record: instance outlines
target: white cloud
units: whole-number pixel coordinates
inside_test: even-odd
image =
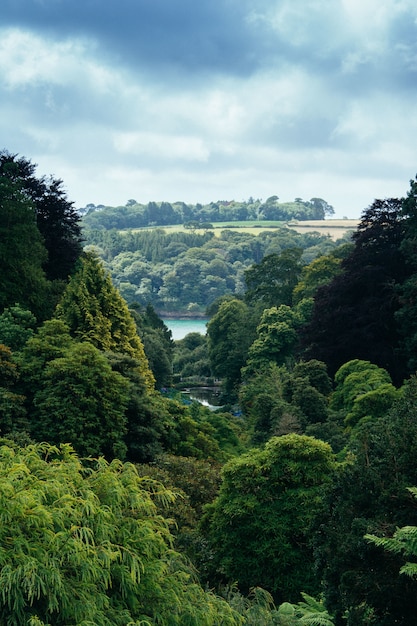
[[[244,38],[240,34],[241,23],[231,21],[233,2],[217,4],[202,52],[198,46],[182,45],[182,32],[170,33],[169,28],[183,28],[179,18],[174,27],[152,10],[152,33],[161,26],[161,41],[149,38],[144,48],[132,40],[130,50],[118,47],[124,36],[109,22],[83,32],[81,27],[72,30],[62,19],[62,31],[5,27],[0,32],[0,135],[6,149],[22,154],[39,164],[39,172],[62,178],[75,203],[124,204],[131,196],[140,201],[163,199],[194,202],[233,198],[280,196],[282,200],[320,196],[335,206],[338,215],[356,217],[374,198],[404,194],[417,166],[415,94],[417,64],[416,27],[417,7],[412,0],[342,0],[330,3],[318,0],[272,2],[255,0],[246,15]],[[229,12],[222,27],[222,36],[216,39],[214,25],[227,5]],[[207,33],[201,21],[194,30],[202,36]],[[209,16],[212,5],[206,4],[199,15]],[[174,53],[177,70],[168,72]],[[194,29],[187,2],[189,21],[189,33]],[[240,16],[245,5],[236,5]],[[238,61],[244,49],[245,63]]]

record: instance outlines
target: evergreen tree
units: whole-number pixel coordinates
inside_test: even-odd
[[[56,315],[68,325],[70,332],[77,340],[89,342],[102,351],[117,352],[128,355],[137,360],[140,374],[148,390],[154,389],[154,378],[148,364],[142,342],[137,333],[135,322],[124,300],[112,283],[110,276],[104,269],[98,258],[91,253],[85,253],[81,259],[77,271],[70,279],[57,308]]]

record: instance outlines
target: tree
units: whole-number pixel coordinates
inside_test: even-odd
[[[23,395],[15,392],[15,386],[19,377],[19,373],[17,365],[13,359],[11,350],[6,346],[0,343],[0,433],[3,437],[5,434],[10,435],[28,428],[28,424],[24,404],[25,399]]]
[[[26,342],[33,334],[36,323],[36,317],[28,310],[23,308],[17,304],[15,306],[7,307],[0,316],[0,342],[6,345],[13,350],[18,350],[22,348]]]
[[[417,381],[414,376],[406,384],[402,395],[385,415],[371,420],[362,420],[353,431],[346,450],[347,460],[340,468],[326,494],[323,512],[317,519],[314,535],[315,551],[319,576],[323,579],[326,605],[335,616],[335,625],[361,626],[373,624],[407,626],[413,622],[417,607],[415,584],[405,577],[399,577],[398,572],[403,562],[398,555],[382,552],[364,539],[364,535],[386,536],[394,533],[397,527],[417,522],[415,502],[407,490],[407,486],[417,484],[417,474],[415,460],[417,452],[417,426],[415,418],[415,410],[417,399]]]
[[[67,444],[56,448],[46,443],[19,448],[4,442],[0,449],[0,543],[7,548],[0,553],[0,622],[12,626],[26,624],[33,626],[63,626],[89,624],[100,626],[125,626],[129,624],[211,626],[240,626],[242,622],[237,613],[223,600],[203,590],[180,555],[173,550],[168,521],[157,512],[157,504],[173,502],[173,494],[151,478],[141,478],[133,465],[115,461],[108,465],[103,459],[93,460],[85,467]]]
[[[314,260],[308,265],[302,268],[299,281],[296,285],[293,292],[293,300],[296,304],[304,298],[314,297],[319,287],[330,282],[336,275],[340,273],[340,267],[341,259],[331,255],[321,256]]]
[[[284,250],[281,254],[270,254],[265,256],[259,264],[255,264],[245,271],[245,280],[247,287],[247,291],[245,295],[246,300],[251,303],[256,303],[261,302],[265,308],[275,306],[282,304],[288,305],[292,305],[292,293],[294,288],[298,281],[301,270],[301,266],[300,261],[302,253],[302,249],[298,248],[289,248]]]
[[[54,444],[65,442],[71,443],[81,456],[96,456],[103,455],[108,459],[125,457],[126,449],[124,438],[126,431],[126,418],[125,413],[128,401],[128,381],[117,372],[113,372],[105,356],[95,347],[86,342],[74,344],[62,357],[52,360],[46,365],[40,387],[34,397],[34,410],[31,416],[31,429],[33,437],[38,441],[48,441]]]
[[[126,303],[112,283],[110,276],[104,269],[98,258],[91,253],[85,253],[80,261],[79,267],[70,280],[57,307],[56,315],[68,325],[71,334],[79,341],[88,341],[101,350],[106,351],[119,352],[130,356],[137,360],[141,375],[148,390],[154,389],[154,379],[144,352],[143,344],[137,333],[135,322],[129,311]]]
[[[28,159],[2,151],[0,155],[0,177],[6,178],[21,189],[25,198],[30,199],[31,203],[35,210],[36,225],[47,251],[47,257],[42,264],[48,280],[67,279],[82,251],[82,241],[80,221],[80,217],[75,210],[72,202],[68,201],[60,180],[43,176],[39,178],[35,176],[36,165],[31,163]]]
[[[354,426],[363,418],[368,417],[375,418],[384,416],[400,394],[395,388],[387,371],[367,361],[356,359],[345,364],[336,372],[335,379],[336,387],[331,399],[331,408],[344,411],[346,425],[350,427]]]
[[[401,384],[409,372],[399,346],[399,334],[395,316],[399,307],[398,286],[403,283],[409,271],[401,250],[401,244],[404,234],[404,220],[402,216],[402,203],[400,199],[376,200],[363,215],[360,225],[353,237],[355,244],[353,251],[341,264],[341,271],[330,283],[319,288],[316,294],[313,315],[302,334],[305,358],[315,358],[326,363],[332,377],[342,364],[353,359],[367,360],[387,370],[396,384]]]
[[[265,309],[262,314],[261,319],[257,327],[257,334],[256,338],[249,348],[248,353],[247,364],[243,371],[244,378],[253,371],[268,365],[268,363],[273,362],[282,365],[291,358],[298,340],[297,329],[300,324],[300,319],[295,310],[286,305],[281,305],[278,307],[273,307]]]
[[[46,316],[49,308],[47,304],[49,300],[48,285],[43,268],[47,258],[47,253],[41,236],[36,224],[36,213],[34,204],[27,196],[18,181],[13,180],[8,173],[13,169],[11,165],[6,167],[2,162],[0,152],[0,264],[1,268],[0,279],[0,312],[19,303],[22,307],[27,308],[38,316]]]
[[[212,369],[215,375],[223,378],[226,394],[234,395],[241,379],[241,369],[245,362],[252,335],[250,324],[249,310],[246,304],[238,299],[222,302],[218,311],[211,319],[208,324],[207,329],[209,356]]]
[[[402,204],[402,214],[405,226],[405,231],[403,239],[401,243],[401,250],[410,269],[409,275],[403,283],[398,289],[400,306],[395,315],[397,326],[397,330],[400,336],[400,346],[407,360],[408,368],[410,372],[415,372],[417,368],[416,350],[417,342],[417,325],[415,320],[417,296],[417,255],[415,250],[417,238],[417,179],[410,181],[410,188]]]
[[[218,497],[208,509],[203,527],[212,546],[217,573],[221,572],[226,582],[236,581],[244,592],[255,586],[260,586],[272,593],[277,600],[296,600],[302,588],[308,593],[317,593],[319,585],[314,573],[312,551],[309,541],[311,525],[320,507],[323,485],[329,481],[334,469],[334,460],[329,444],[305,436],[292,434],[269,439],[264,449],[254,450],[228,462],[223,469],[222,480]]]

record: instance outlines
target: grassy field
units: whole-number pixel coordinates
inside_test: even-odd
[[[212,224],[212,229],[216,236],[220,236],[222,230],[229,230],[257,235],[262,232],[282,227],[287,227],[295,230],[300,233],[312,232],[313,231],[323,234],[329,235],[335,240],[341,238],[348,231],[354,230],[358,224],[358,220],[336,220],[329,219],[325,220],[313,220],[287,223],[278,221],[253,221],[231,222],[217,222]],[[190,232],[190,229],[185,229],[183,225],[174,225],[170,226],[149,227],[141,229],[135,229],[136,231],[143,230],[150,230],[154,228],[160,228],[167,232]],[[205,232],[205,230],[196,228],[194,232],[201,233]]]

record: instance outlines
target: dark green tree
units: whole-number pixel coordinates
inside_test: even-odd
[[[54,444],[71,443],[81,456],[104,456],[109,459],[117,457],[123,459],[126,454],[125,436],[127,428],[125,414],[128,402],[128,381],[112,369],[104,355],[89,342],[74,344],[62,357],[52,360],[46,365],[40,387],[34,397],[34,409],[30,417],[32,436],[38,441],[47,441]]]
[[[415,585],[412,581],[397,575],[403,562],[400,557],[381,551],[364,539],[365,534],[384,536],[394,534],[396,527],[417,523],[417,515],[414,501],[406,487],[417,484],[417,472],[415,460],[417,452],[417,424],[415,418],[417,398],[417,380],[413,377],[405,386],[403,395],[384,416],[370,420],[362,420],[354,430],[347,449],[347,461],[340,469],[333,482],[326,497],[322,516],[317,519],[315,539],[319,575],[323,578],[326,603],[330,611],[335,613],[337,626],[392,625],[407,626],[413,622],[417,607]]]
[[[365,211],[358,229],[353,236],[355,246],[352,252],[341,264],[341,272],[328,284],[319,288],[316,294],[313,314],[303,333],[303,342],[306,357],[324,361],[328,367],[332,377],[342,364],[353,359],[367,360],[387,370],[396,384],[401,384],[408,371],[399,343],[399,334],[395,316],[399,308],[398,286],[402,284],[410,271],[401,249],[405,226],[402,214],[402,201],[398,199],[375,200],[371,207]]]
[[[25,398],[20,394],[16,392],[16,383],[19,377],[18,367],[13,358],[10,348],[0,343],[0,432],[1,436],[14,436],[17,432],[28,431],[28,423],[26,419],[26,412],[24,404]]]
[[[6,178],[20,188],[26,198],[31,200],[31,203],[35,210],[36,222],[37,227],[47,251],[47,258],[43,260],[43,268],[49,280],[67,279],[82,251],[82,242],[80,217],[75,210],[72,203],[67,200],[62,181],[51,177],[37,177],[35,174],[37,166],[25,158],[2,151],[0,155],[0,178]]]
[[[0,312],[18,303],[23,307],[32,311],[36,316],[44,317],[51,311],[48,303],[50,298],[49,289],[43,268],[47,258],[47,254],[42,237],[36,225],[36,211],[33,201],[26,195],[19,182],[12,179],[8,173],[12,165],[1,167],[1,152],[0,155]]]
[[[207,327],[209,355],[212,370],[215,375],[223,379],[225,391],[230,396],[234,395],[241,380],[241,369],[247,357],[248,349],[253,339],[253,334],[248,306],[242,301],[236,299],[222,302],[218,311],[211,319]]]
[[[6,345],[13,350],[18,350],[22,348],[26,342],[33,334],[36,323],[36,317],[28,310],[22,308],[19,304],[6,308],[0,316],[0,342]]]
[[[292,293],[298,281],[301,271],[301,262],[302,248],[287,248],[279,254],[269,254],[263,258],[259,264],[255,264],[245,271],[245,280],[247,288],[245,296],[246,300],[251,303],[262,303],[263,307],[266,308],[283,304],[288,305],[292,305]]]

